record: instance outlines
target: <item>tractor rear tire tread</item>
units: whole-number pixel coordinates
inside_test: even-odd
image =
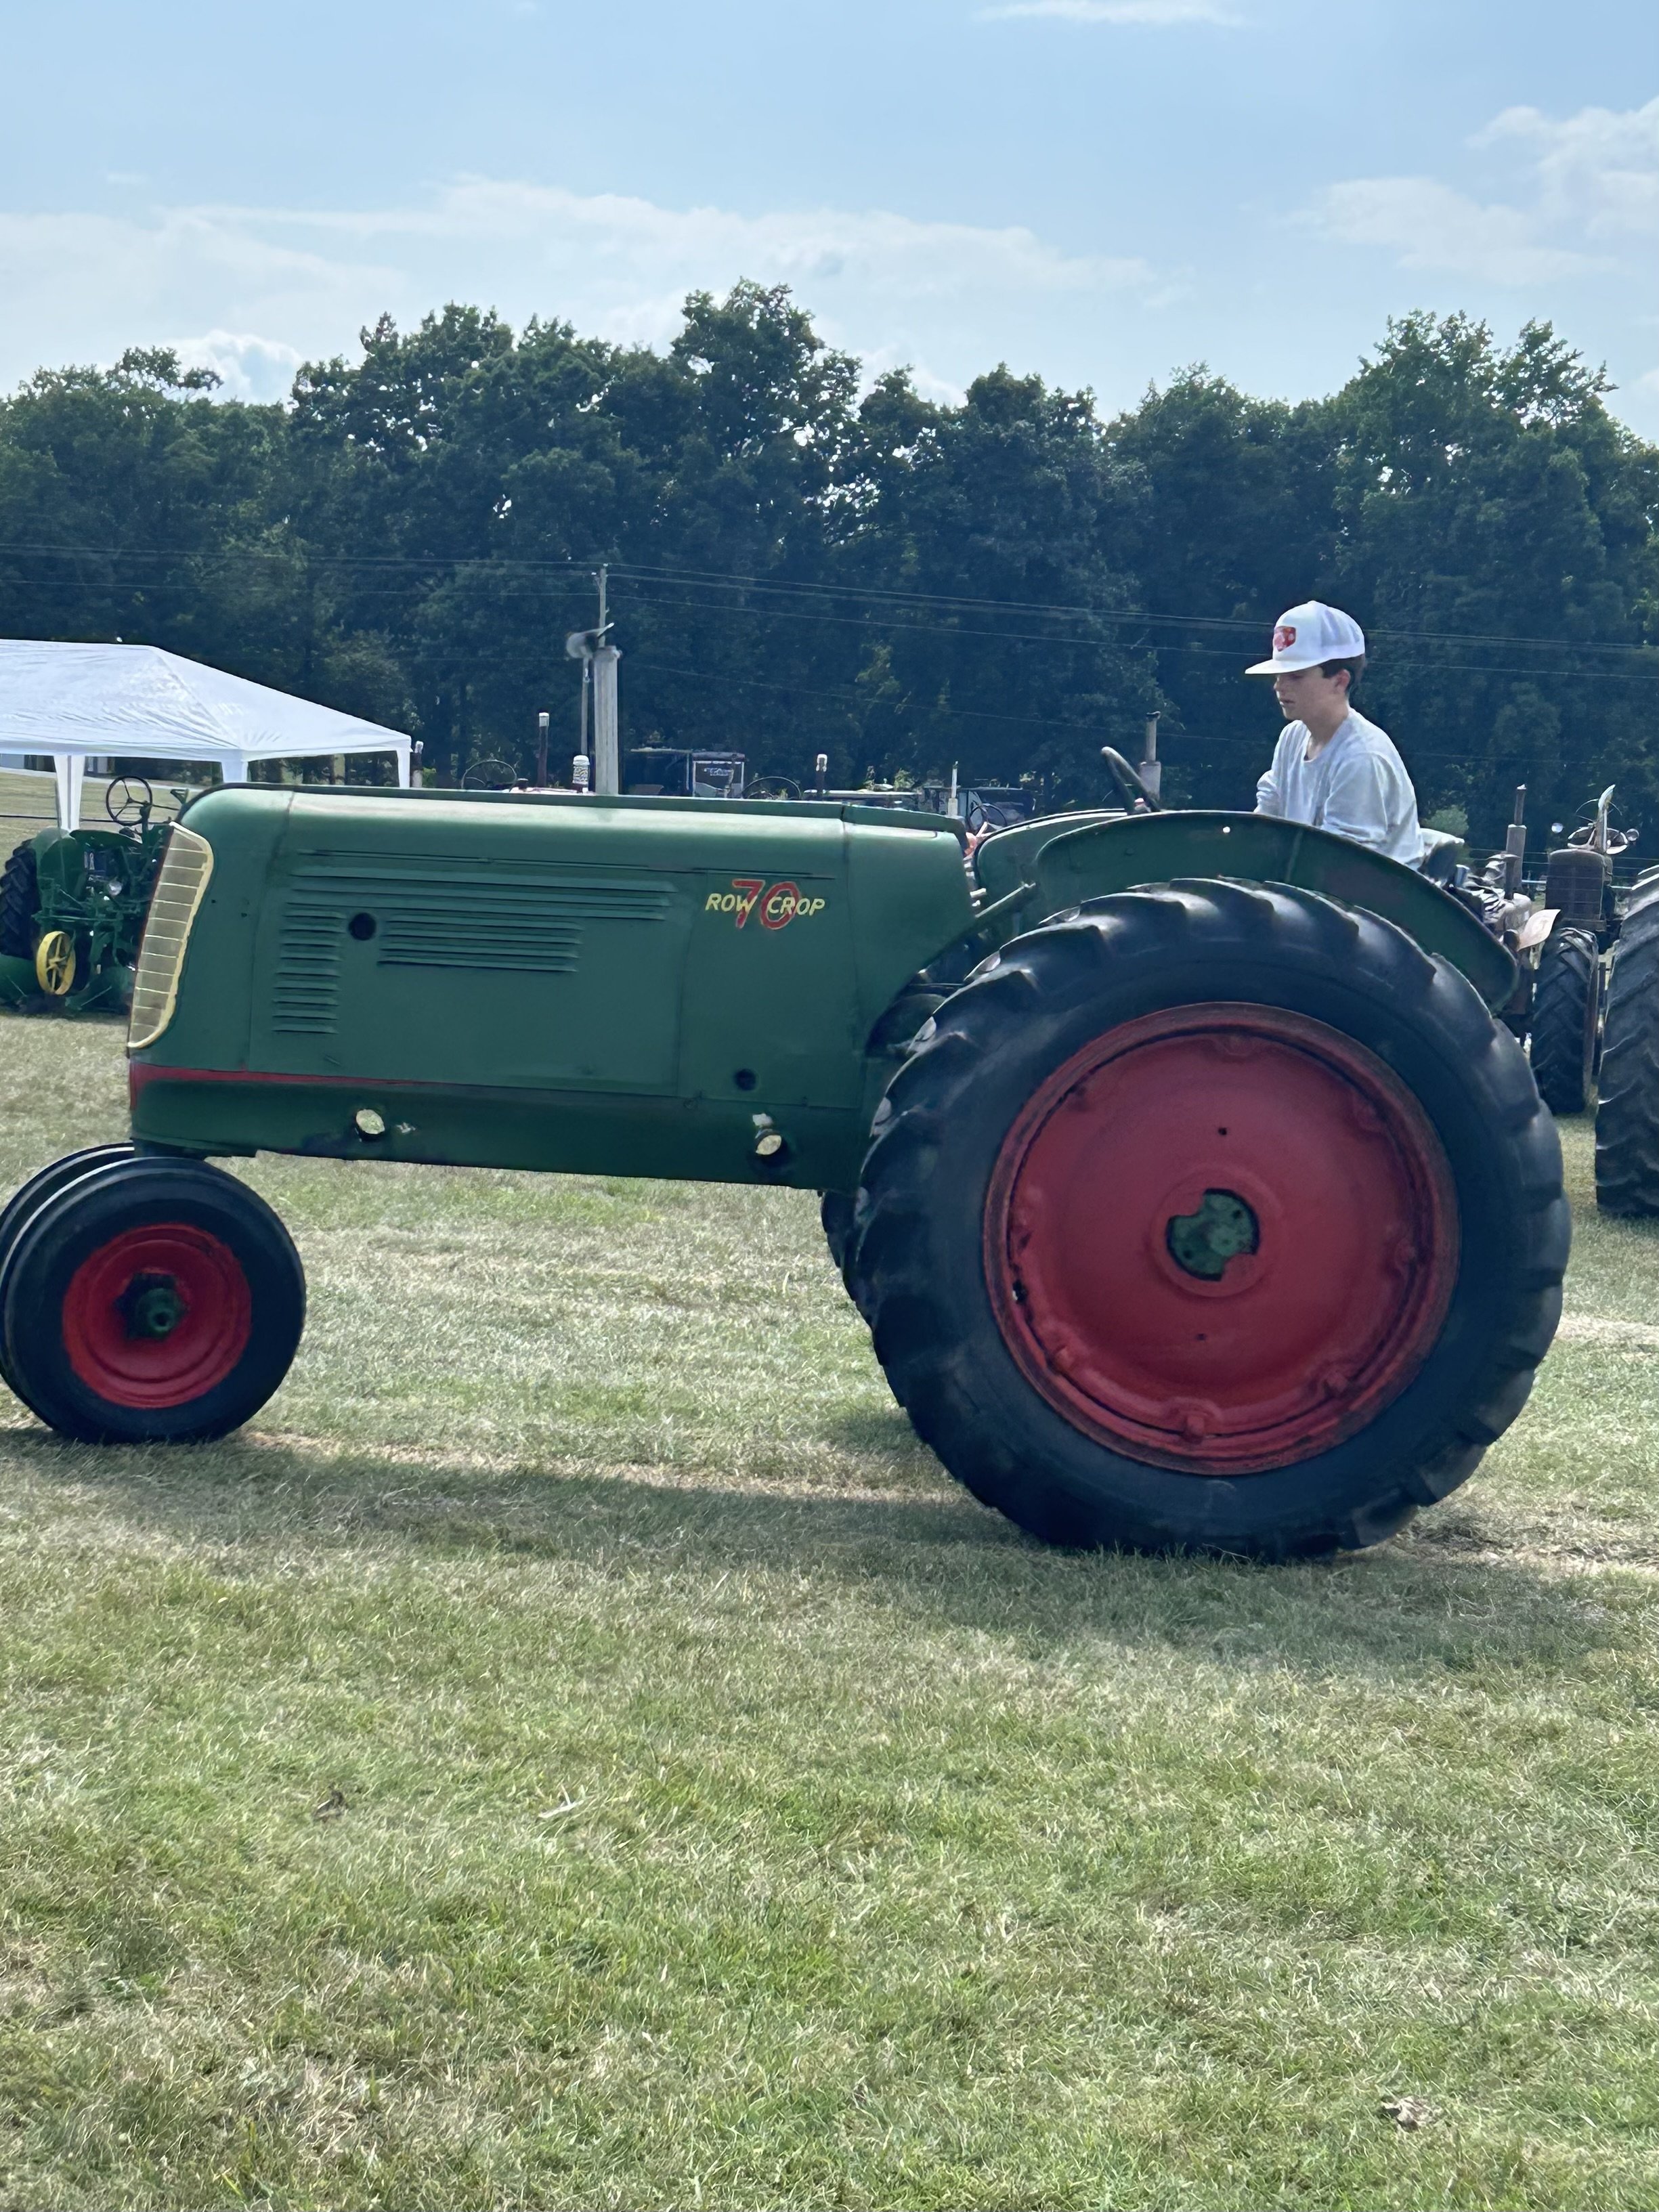
[[[1464,1481],[1522,1407],[1557,1322],[1571,1231],[1558,1139],[1522,1051],[1460,974],[1382,919],[1291,888],[1184,880],[1101,898],[1012,942],[946,1004],[894,1079],[877,1115],[854,1213],[846,1273],[896,1396],[948,1470],[980,1499],[1051,1543],[1287,1559],[1360,1548],[1382,1539]],[[1012,1050],[1038,1068],[1059,1066],[1090,1036],[1156,1007],[1244,995],[1254,988],[1264,1002],[1376,1009],[1374,1038],[1406,1018],[1435,1063],[1485,1187],[1491,1249],[1466,1250],[1448,1326],[1431,1358],[1435,1395],[1395,1427],[1391,1449],[1361,1464],[1352,1439],[1299,1466],[1231,1480],[1156,1468],[1091,1441],[1039,1401],[1008,1355],[969,1245],[1008,1117],[975,1138],[968,1133],[995,1062]],[[1442,1354],[1458,1316],[1468,1364]],[[1371,1425],[1380,1427],[1419,1389],[1421,1376]]]
[[[1659,876],[1638,884],[1621,925],[1609,986],[1595,1126],[1595,1174],[1597,1204],[1607,1213],[1632,1218],[1659,1216]]]
[[[32,839],[16,845],[0,871],[0,956],[33,961],[37,945],[39,908],[39,872]]]

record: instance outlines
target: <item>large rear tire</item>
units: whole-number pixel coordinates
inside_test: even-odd
[[[1659,873],[1637,886],[1621,925],[1608,989],[1595,1127],[1596,1203],[1607,1212],[1628,1217],[1659,1216]]]
[[[1597,943],[1589,933],[1570,927],[1557,927],[1542,947],[1535,982],[1530,1032],[1530,1058],[1534,1079],[1545,1104],[1556,1115],[1578,1114],[1586,1109],[1594,1081],[1601,1012],[1601,970]]]
[[[301,1264],[284,1227],[266,1203],[234,1178],[204,1164],[137,1156],[75,1177],[33,1210],[0,1259],[0,1340],[9,1387],[49,1427],[90,1442],[185,1441],[221,1436],[242,1425],[269,1399],[287,1373],[303,1328],[305,1297]]]
[[[854,1201],[851,1194],[827,1190],[821,1194],[820,1219],[829,1253],[836,1269],[845,1277],[848,1249],[853,1233]]]
[[[878,1115],[860,1195],[848,1275],[895,1395],[951,1474],[1030,1532],[1053,1542],[1288,1558],[1376,1542],[1462,1482],[1521,1409],[1555,1328],[1571,1231],[1558,1143],[1522,1052],[1458,973],[1377,917],[1285,889],[1206,881],[1174,884],[1100,899],[1012,944],[941,1009],[895,1078]]]
[[[33,962],[38,940],[39,899],[38,865],[32,841],[25,841],[14,849],[0,871],[0,955]]]

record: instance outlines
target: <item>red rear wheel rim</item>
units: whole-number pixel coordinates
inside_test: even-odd
[[[1125,1024],[1093,1041],[1041,1085],[1004,1139],[985,1214],[985,1273],[1003,1339],[1030,1383],[1070,1424],[1134,1459],[1194,1473],[1231,1476],[1297,1463],[1368,1425],[1417,1374],[1442,1329],[1458,1270],[1457,1207],[1444,1148],[1416,1100],[1372,1053],[1326,1024],[1272,1007],[1219,1002],[1170,1009]]]
[[[252,1337],[252,1295],[244,1267],[231,1247],[201,1229],[182,1223],[161,1223],[125,1231],[94,1250],[76,1268],[64,1298],[61,1331],[70,1365],[80,1380],[106,1402],[136,1410],[170,1407],[198,1400],[232,1375]]]

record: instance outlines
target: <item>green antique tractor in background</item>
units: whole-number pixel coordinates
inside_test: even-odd
[[[171,817],[158,817],[154,793],[143,777],[122,776],[109,784],[104,798],[112,828],[46,829],[18,844],[0,871],[0,1005],[31,1011],[125,1008],[129,1001],[144,919]],[[175,805],[182,805],[187,793],[174,792]]]
[[[1493,1014],[1516,994],[1516,961],[1462,903],[1421,876],[1325,832],[1249,814],[1123,811],[1018,822],[965,855],[962,823],[919,812],[836,803],[241,787],[200,797],[170,832],[139,957],[129,1036],[132,1139],[48,1166],[0,1213],[0,1372],[42,1420],[71,1437],[146,1441],[216,1437],[247,1420],[278,1386],[301,1340],[306,1296],[298,1255],[272,1209],[211,1159],[258,1152],[784,1185],[822,1193],[831,1245],[896,1398],[951,1474],[1032,1534],[1055,1542],[1291,1557],[1373,1543],[1462,1482],[1520,1409],[1555,1329],[1570,1229],[1558,1143],[1520,1045]]]

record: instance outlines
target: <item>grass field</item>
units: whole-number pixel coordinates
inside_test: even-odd
[[[313,1321],[291,1379],[250,1434],[199,1451],[94,1451],[52,1440],[0,1392],[0,2205],[1640,2207],[1659,2204],[1659,1237],[1595,1218],[1587,1127],[1565,1130],[1581,1212],[1565,1327],[1527,1414],[1473,1485],[1393,1544],[1341,1564],[1285,1569],[1048,1554],[960,1494],[908,1436],[798,1194],[270,1160],[246,1171],[295,1229],[312,1282]],[[0,1017],[0,1188],[61,1151],[122,1130],[119,1032]]]

